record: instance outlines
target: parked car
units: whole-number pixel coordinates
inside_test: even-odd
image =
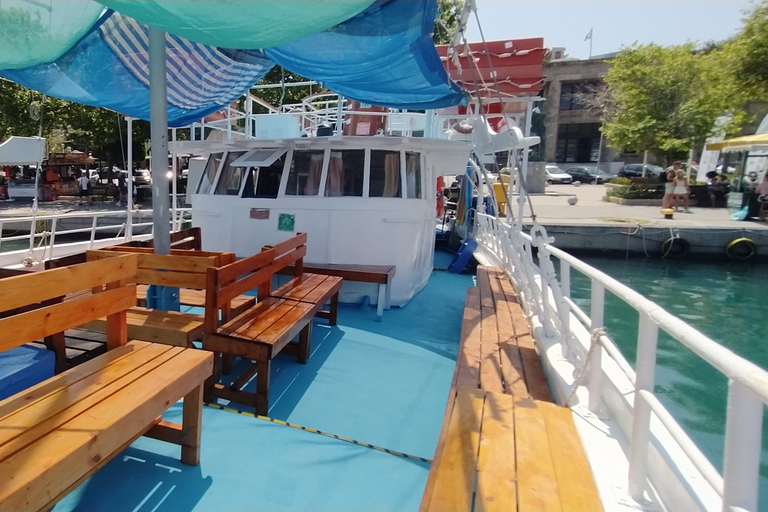
[[[546,180],[548,184],[568,184],[572,183],[572,179],[571,175],[563,172],[558,166],[554,165],[546,165]]]
[[[625,177],[630,178],[643,176],[643,164],[627,164],[622,167],[617,174],[620,177]],[[664,171],[662,167],[656,165],[646,164],[645,167],[645,176],[651,178],[657,177]]]
[[[151,172],[147,169],[134,169],[133,174],[134,179],[134,183],[137,187],[140,186],[150,185],[152,180],[151,179]]]
[[[599,168],[592,166],[578,166],[569,168],[565,172],[571,176],[573,182],[602,184],[614,177],[607,173],[602,172]]]

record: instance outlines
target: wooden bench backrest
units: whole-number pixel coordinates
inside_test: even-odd
[[[7,278],[0,280],[0,296],[7,311],[28,309],[31,305],[41,305],[32,310],[9,315],[0,319],[0,351],[4,351],[66,330],[103,317],[107,316],[107,343],[110,348],[127,343],[127,332],[125,310],[136,305],[136,286],[126,282],[135,279],[137,271],[137,257],[129,255],[123,257],[37,272]],[[72,297],[62,302],[61,298],[68,295]]]
[[[151,248],[127,248],[123,247],[115,250],[87,250],[86,257],[88,261],[112,258],[127,253],[135,253],[138,259],[138,269],[135,281],[140,284],[177,287],[202,290],[206,288],[207,276],[206,272],[209,267],[219,267],[235,261],[235,253],[205,253],[201,251],[175,250],[169,255],[159,255],[153,253]],[[132,249],[142,249],[136,252]]]
[[[192,227],[176,232],[170,233],[170,249],[202,250],[201,229],[198,227]],[[153,240],[139,241],[133,240],[117,246],[118,247],[149,248],[154,248]]]
[[[218,327],[219,317],[219,311],[221,310],[223,319],[228,320],[231,300],[254,288],[258,289],[258,300],[263,300],[268,296],[274,272],[274,250],[266,249],[261,252],[233,262],[218,268],[208,268],[207,275],[205,319],[205,332],[213,332]]]
[[[303,272],[303,259],[306,254],[306,247],[307,237],[306,233],[298,233],[297,235],[277,244],[273,245],[264,246],[263,250],[271,249],[275,252],[274,267],[274,273],[278,273],[285,268],[294,265],[294,276],[300,276]]]

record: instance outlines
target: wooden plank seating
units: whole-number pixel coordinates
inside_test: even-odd
[[[107,317],[107,352],[0,402],[0,510],[47,510],[141,435],[146,435],[180,445],[182,463],[199,464],[200,452],[203,384],[212,371],[212,355],[205,351],[127,340],[126,310],[135,304],[135,285],[128,284],[137,274],[137,257],[126,256],[0,279],[0,294],[7,310],[17,312],[0,319],[0,352],[101,317]],[[180,399],[184,400],[181,425],[161,421],[162,413]],[[38,305],[63,296],[70,298],[45,306]]]
[[[420,510],[557,511],[594,511],[603,509],[570,409],[553,404],[525,317],[510,282],[500,268],[478,267],[477,286],[468,290],[462,325],[461,344],[443,424]]]
[[[383,311],[390,308],[391,283],[395,275],[396,269],[395,265],[368,265],[346,264],[323,264],[304,262],[304,271],[309,273],[341,277],[346,281],[364,282],[378,284],[377,311],[377,320],[381,321],[383,315]],[[283,273],[291,272],[293,269],[289,267]]]
[[[240,357],[253,360],[254,364],[228,388],[218,383],[218,365],[214,365],[214,376],[207,390],[211,397],[219,397],[254,406],[257,414],[268,415],[271,360],[280,352],[295,355],[300,363],[305,363],[309,357],[311,332],[313,319],[330,297],[337,293],[341,286],[340,279],[327,290],[317,294],[313,303],[309,292],[299,300],[270,296],[273,278],[276,272],[289,264],[294,264],[297,269],[302,269],[302,259],[306,251],[306,235],[300,235],[290,241],[219,268],[209,268],[208,275],[207,299],[203,347],[226,357]],[[258,289],[258,300],[255,306],[236,316],[231,314],[231,300],[250,289]],[[242,388],[256,375],[256,393],[245,392]],[[219,325],[218,310],[221,310],[222,325]],[[298,343],[290,343],[298,335]],[[276,250],[280,252],[279,257],[275,258]]]
[[[306,243],[307,237],[305,233],[300,233],[293,237],[273,246],[264,246],[263,250],[273,249],[275,256],[273,266],[275,273],[280,273],[289,268],[292,273],[293,279],[269,293],[270,297],[286,299],[323,305],[330,301],[330,310],[321,310],[316,313],[318,317],[328,319],[330,325],[336,325],[338,314],[338,297],[342,284],[342,277],[335,275],[314,274],[303,263],[303,258],[306,253]]]
[[[115,247],[109,250],[89,251],[86,254],[88,261],[115,257],[127,253],[136,254],[138,259],[138,269],[135,281],[142,287],[145,305],[147,285],[174,286],[191,293],[198,292],[204,301],[207,276],[206,272],[209,267],[222,266],[235,260],[234,253],[212,253],[200,251],[180,250],[172,250],[170,255],[155,255],[152,248]],[[191,347],[194,340],[202,340],[204,315],[152,309],[138,306],[130,309],[127,314],[128,334],[131,338],[180,346]],[[237,297],[237,311],[246,309],[255,303],[255,297]],[[82,326],[86,329],[103,331],[105,327],[105,319],[98,319]],[[196,305],[200,303],[200,297],[194,296]],[[137,285],[137,299],[139,294]]]

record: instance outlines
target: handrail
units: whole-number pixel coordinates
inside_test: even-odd
[[[722,497],[722,510],[756,510],[762,435],[762,413],[768,402],[768,372],[732,352],[615,279],[550,244],[542,227],[536,227],[530,236],[489,215],[478,213],[476,217],[476,241],[502,263],[515,284],[529,315],[538,317],[546,336],[558,339],[563,346],[562,353],[577,367],[588,368],[589,409],[596,412],[600,405],[601,381],[603,373],[601,359],[603,352],[615,361],[635,388],[632,429],[630,441],[628,488],[633,497],[641,500],[649,474],[646,467],[650,445],[650,418],[653,413],[715,492]],[[659,329],[664,331],[729,378],[728,413],[726,422],[724,471],[722,477],[686,433],[679,426],[654,394],[656,351]],[[595,350],[590,350],[590,361],[584,361],[585,353],[584,345],[572,343],[578,336],[569,325],[571,316],[590,331],[603,325],[604,296],[607,290],[637,311],[640,316],[636,370],[632,369],[609,338],[601,336]],[[591,280],[592,304],[589,318],[570,298],[570,273],[573,268]],[[559,258],[564,282],[558,282],[550,256]],[[539,265],[534,264],[530,257],[531,246],[538,248]]]

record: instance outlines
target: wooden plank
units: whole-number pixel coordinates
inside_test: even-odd
[[[509,308],[510,304],[503,290],[501,281],[507,278],[498,276],[491,282],[497,307],[496,318],[499,336],[501,371],[504,381],[504,392],[519,398],[526,398],[530,396],[525,380],[524,367],[517,343],[514,326]]]
[[[0,509],[28,510],[41,508],[70,488],[73,481],[99,467],[129,440],[156,422],[157,417],[171,404],[192,391],[212,372],[212,354],[203,351],[184,349],[173,359],[117,392],[35,443],[0,463]],[[37,464],[28,463],[33,454]],[[35,492],[29,492],[30,485],[34,485]]]
[[[7,278],[0,280],[0,294],[3,298],[3,310],[10,310],[64,296],[71,293],[103,285],[107,283],[134,276],[137,269],[137,260],[135,256],[126,255],[120,258],[115,258],[105,261],[94,262],[90,265],[83,264],[64,267]]]
[[[457,389],[479,389],[479,377],[481,330],[481,314],[479,300],[479,290],[476,286],[468,289],[462,321],[461,337],[454,378],[454,384]]]
[[[440,511],[466,511],[471,509],[477,463],[479,436],[484,398],[484,393],[479,390],[462,389],[457,391],[456,400],[449,425],[441,459],[435,471],[436,475],[432,494],[425,510]]]
[[[436,446],[432,464],[429,472],[427,481],[420,505],[419,510],[423,511],[427,510],[434,488],[436,476],[436,471],[440,464],[443,456],[445,443],[451,416],[455,404],[456,392],[455,388],[451,387],[449,391],[446,408]]]
[[[321,264],[304,262],[304,272],[341,277],[346,280],[358,282],[366,282],[380,284],[385,284],[390,283],[396,272],[396,267],[387,265],[366,265],[344,264]],[[293,273],[290,267],[280,272],[283,273]]]
[[[173,358],[179,350],[169,346],[155,345],[135,352],[70,385],[61,387],[37,401],[34,406],[26,407],[0,418],[0,461],[4,461],[25,447],[33,443],[131,383]]]
[[[533,399],[553,402],[549,389],[547,380],[542,367],[541,362],[534,346],[533,340],[530,335],[517,336],[517,338],[520,355],[523,363],[525,379],[529,394]]]
[[[180,272],[155,269],[139,268],[137,272],[136,282],[151,285],[176,287],[183,288],[204,289],[206,285],[206,273]]]
[[[135,304],[135,285],[130,285],[95,294],[82,296],[56,304],[6,318],[0,319],[0,351],[4,351],[21,345],[27,342],[43,338],[63,331],[75,325],[82,319],[82,323],[127,309]],[[89,266],[83,263],[77,266],[42,272],[45,273]],[[0,283],[13,279],[18,278],[10,278],[0,281]]]
[[[248,273],[252,273],[256,269],[267,267],[274,260],[274,251],[270,250],[266,250],[248,257],[236,261],[216,270],[218,279],[217,283],[229,283],[236,280],[240,276]],[[240,292],[235,295],[239,295],[244,292]]]
[[[475,512],[501,512],[517,510],[517,493],[514,422],[514,409],[513,398],[509,395],[494,393],[485,393],[478,461],[478,468],[474,507]]]
[[[482,306],[480,358],[480,388],[487,391],[503,393],[502,375],[499,345],[499,340],[496,316],[496,310],[492,307]],[[481,297],[483,292],[481,289]]]
[[[603,511],[603,508],[590,466],[572,416],[572,411],[568,408],[540,402],[548,434],[563,510]]]
[[[545,511],[558,511],[563,510],[559,496],[559,491],[545,422],[540,404],[534,400],[516,400],[514,408],[514,420],[517,466],[518,500],[518,508],[522,511],[536,510]]]
[[[203,315],[160,310],[155,310],[138,307],[134,307],[128,310],[126,317],[128,337],[134,339],[185,347],[190,347],[193,340],[202,338],[204,319]],[[82,328],[97,331],[103,332],[105,328],[105,319],[98,319],[82,325]]]
[[[477,285],[480,290],[481,306],[484,308],[494,308],[495,306],[489,280],[490,280],[490,275],[493,271],[493,267],[480,266],[477,270]]]

